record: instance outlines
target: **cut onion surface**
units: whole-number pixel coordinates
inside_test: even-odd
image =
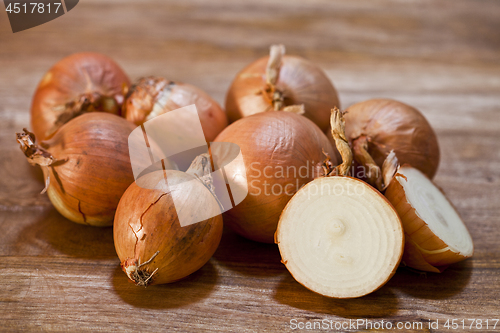
[[[402,260],[408,267],[431,272],[441,272],[446,266],[463,260],[472,256],[473,252],[473,244],[472,239],[466,227],[457,212],[439,188],[420,171],[410,166],[404,166],[399,169],[386,191],[385,196],[394,206],[401,218],[406,237],[405,252]]]
[[[283,262],[296,280],[307,288],[324,296],[340,298],[351,298],[363,296],[376,290],[385,284],[396,271],[403,253],[404,236],[400,220],[394,209],[379,192],[362,181],[349,177],[337,177],[319,178],[307,185],[294,196],[285,208],[281,217],[276,236]]]
[[[332,135],[343,160],[342,164],[328,172],[325,177],[316,178],[297,192],[288,203],[282,212],[274,240],[278,244],[283,262],[294,278],[305,287],[324,296],[339,298],[350,298],[361,297],[378,289],[386,283],[395,272],[401,260],[404,246],[404,235],[400,218],[390,203],[379,191],[362,181],[348,176],[352,161],[352,155],[344,133],[344,124],[343,113],[334,108],[331,118]],[[327,161],[324,166],[329,169]]]

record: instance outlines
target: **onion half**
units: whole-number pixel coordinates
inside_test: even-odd
[[[338,298],[351,298],[360,297],[379,289],[393,276],[400,262],[403,253],[404,235],[400,219],[394,208],[381,193],[361,180],[347,176],[352,162],[352,156],[344,134],[344,127],[342,115],[338,109],[332,113],[332,126],[337,147],[343,158],[343,163],[324,177],[317,178],[298,191],[288,203],[281,215],[274,240],[278,244],[283,263],[295,279],[305,287],[324,296]]]
[[[473,244],[472,239],[465,225],[452,205],[438,187],[421,172],[417,169],[409,166],[403,166],[398,171],[384,194],[394,206],[401,217],[406,237],[405,253],[402,261],[408,266],[416,269],[433,272],[440,272],[448,265],[467,259],[473,255]]]
[[[307,288],[324,296],[339,298],[349,298],[360,297],[379,289],[393,276],[399,264],[403,252],[404,236],[399,217],[389,202],[376,190],[360,180],[354,178],[337,176],[319,178],[311,182],[294,195],[283,211],[276,234],[276,242],[279,246],[282,261],[295,279]]]

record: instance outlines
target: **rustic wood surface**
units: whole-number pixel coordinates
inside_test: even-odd
[[[111,1],[85,0],[66,15],[36,28],[14,34],[10,30],[6,14],[0,4],[0,198],[0,331],[140,332],[217,330],[239,332],[289,331],[291,318],[302,322],[326,319],[345,322],[354,319],[424,322],[423,328],[407,330],[456,332],[469,330],[447,330],[442,326],[447,319],[500,319],[500,1],[391,1],[387,0],[331,1],[327,0],[270,2],[265,0],[239,1]],[[216,255],[198,272],[178,283],[144,289],[129,283],[119,267],[110,228],[100,229],[71,223],[57,213],[46,196],[39,193],[43,186],[40,171],[28,165],[14,140],[14,132],[29,124],[29,107],[34,89],[46,70],[59,59],[71,53],[86,50],[102,52],[115,58],[133,79],[152,74],[198,85],[222,103],[231,79],[244,65],[267,53],[270,43],[285,43],[288,53],[306,57],[323,67],[338,89],[343,107],[373,97],[394,98],[420,108],[436,130],[442,150],[442,161],[435,180],[447,193],[464,219],[475,242],[475,253],[472,259],[453,266],[441,274],[423,275],[401,268],[388,284],[373,294],[355,300],[332,300],[312,293],[294,281],[281,263],[277,246],[252,243],[226,230]],[[439,330],[429,329],[428,319],[439,320]],[[484,327],[476,332],[495,331]]]

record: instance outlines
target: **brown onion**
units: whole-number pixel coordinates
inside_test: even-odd
[[[385,192],[385,196],[394,206],[402,220],[406,240],[403,263],[410,267],[424,271],[441,272],[449,265],[471,257],[473,253],[473,242],[468,230],[453,206],[438,187],[425,175],[416,168],[406,165],[399,169]]]
[[[422,171],[430,178],[434,176],[438,168],[440,156],[437,138],[429,123],[417,109],[398,101],[387,99],[372,99],[352,105],[346,111],[346,136],[353,146],[355,160],[369,169],[364,160],[362,147],[367,143],[367,152],[373,159],[377,166],[381,167],[388,154],[393,149],[400,164],[408,164]]]
[[[324,131],[328,128],[331,108],[335,106],[340,107],[336,90],[327,76],[322,70],[311,62],[301,57],[284,55],[284,46],[274,44],[271,48],[271,55],[257,60],[246,67],[238,74],[232,83],[227,94],[225,106],[230,122],[234,122],[240,118],[274,109],[279,110],[291,105],[304,105],[305,116],[310,119]]]
[[[139,80],[137,84],[133,85],[128,94],[124,106],[124,115],[126,119],[137,125],[141,125],[145,122],[161,114],[183,107],[193,104],[196,106],[206,140],[210,142],[227,126],[227,117],[225,113],[216,101],[211,98],[208,94],[199,88],[189,84],[169,81],[163,78],[155,77],[147,77]]]
[[[333,157],[334,150],[324,133],[310,120],[300,115],[289,112],[278,112],[272,111],[257,114],[241,119],[230,125],[216,137],[216,142],[229,142],[237,144],[241,149],[246,171],[246,177],[242,177],[240,168],[226,169],[226,177],[236,184],[243,182],[242,187],[248,186],[248,196],[235,207],[224,213],[224,220],[227,225],[243,236],[252,240],[269,243],[273,242],[273,238],[281,212],[294,193],[301,187],[316,177],[320,172],[317,167],[324,159],[323,151]]]
[[[342,115],[338,110],[334,110],[332,117],[332,126],[336,145],[342,156],[344,163],[330,171],[328,175],[315,179],[299,190],[287,204],[281,215],[276,233],[275,241],[279,246],[282,262],[297,281],[310,290],[328,297],[343,298],[361,297],[382,287],[395,273],[403,253],[404,235],[400,219],[392,206],[382,194],[359,179],[348,177],[352,159],[352,155],[345,137]]]
[[[33,98],[31,109],[31,127],[38,140],[43,140],[53,135],[59,127],[71,119],[85,112],[101,111],[119,115],[121,106],[124,99],[123,92],[130,84],[128,78],[119,65],[110,58],[99,53],[84,52],[74,54],[64,58],[55,64],[44,76],[38,86]]]
[[[210,258],[218,247],[222,234],[222,222],[221,209],[210,187],[198,177],[206,174],[198,163],[210,163],[210,159],[200,154],[187,172],[172,170],[152,172],[140,178],[141,188],[135,182],[127,189],[119,203],[114,222],[114,238],[115,246],[123,270],[132,281],[138,285],[144,286],[174,282],[185,277],[202,267]],[[196,220],[201,211],[211,217],[200,221]]]
[[[35,141],[35,135],[27,131],[17,134],[17,139],[30,164],[41,166],[46,178],[46,190],[53,205],[62,215],[74,222],[97,226],[107,226],[112,224],[115,211],[121,196],[134,180],[130,162],[128,147],[128,137],[135,126],[121,117],[105,113],[97,112],[85,114],[71,120],[60,128],[52,138],[37,145]]]

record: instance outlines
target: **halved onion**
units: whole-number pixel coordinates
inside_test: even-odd
[[[438,187],[418,169],[408,166],[403,166],[398,171],[385,192],[385,196],[394,206],[401,218],[406,236],[405,252],[402,260],[407,266],[424,271],[441,272],[446,266],[463,260],[472,256],[473,252],[473,244],[472,239],[465,225],[452,205]]]
[[[190,105],[195,104],[206,140],[210,142],[228,125],[227,117],[224,111],[215,100],[211,98],[208,94],[198,87],[184,83],[170,81],[160,77],[153,76],[139,79],[130,89],[127,95],[123,108],[123,114],[125,118],[138,126],[151,119],[162,114]]]
[[[276,238],[283,262],[296,280],[307,288],[324,296],[340,298],[351,298],[363,296],[376,290],[385,284],[396,271],[403,253],[403,232],[399,218],[394,209],[379,192],[362,181],[349,177],[336,177],[317,178],[296,193],[287,205],[282,213],[276,234]]]
[[[403,253],[404,235],[400,219],[394,208],[381,193],[361,180],[346,176],[349,172],[352,160],[352,156],[344,134],[344,125],[342,113],[337,109],[332,112],[332,131],[337,147],[343,157],[343,163],[329,174],[341,174],[330,176],[320,177],[309,183],[296,193],[288,203],[282,213],[275,236],[282,257],[282,261],[295,279],[307,288],[324,296],[339,298],[348,298],[361,297],[378,289],[386,283],[396,271]]]

